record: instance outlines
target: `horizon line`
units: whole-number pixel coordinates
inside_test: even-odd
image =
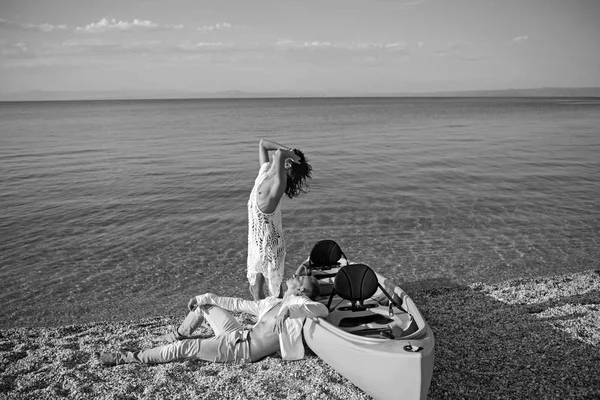
[[[517,98],[586,97],[595,98],[600,97],[600,87],[592,86],[588,87],[548,87],[526,88],[489,89],[412,92],[369,93],[345,92],[292,91],[253,92],[238,90],[226,90],[205,92],[174,89],[102,90],[82,91],[57,91],[33,90],[0,94],[0,102],[72,101],[149,100],[188,100],[245,99],[293,99],[304,98],[308,99],[325,98],[445,98],[453,97],[460,98],[498,97],[502,98],[512,97]],[[578,91],[584,93],[572,93]]]

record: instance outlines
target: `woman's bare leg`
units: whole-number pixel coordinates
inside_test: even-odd
[[[265,298],[264,291],[265,278],[264,277],[261,273],[257,273],[254,284],[250,286],[250,292],[253,297],[254,300],[257,301]]]

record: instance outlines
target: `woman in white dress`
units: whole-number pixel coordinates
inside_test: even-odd
[[[301,151],[284,146],[272,141],[262,139],[259,144],[259,161],[261,166],[248,202],[248,242],[247,275],[250,286],[250,291],[255,301],[265,298],[264,287],[266,278],[269,296],[280,296],[283,292],[281,288],[284,274],[284,265],[286,252],[283,234],[280,201],[285,193],[289,198],[294,198],[307,191],[312,168]],[[268,151],[274,151],[271,160]]]

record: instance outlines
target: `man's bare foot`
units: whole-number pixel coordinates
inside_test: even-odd
[[[115,366],[120,364],[124,364],[125,362],[121,353],[114,352],[116,353],[100,353],[98,357],[101,364],[105,366]]]

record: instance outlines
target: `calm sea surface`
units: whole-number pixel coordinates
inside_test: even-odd
[[[207,291],[249,298],[245,276],[247,228],[246,202],[259,166],[257,146],[261,137],[304,150],[314,171],[310,193],[293,200],[285,198],[282,205],[288,251],[286,277],[306,258],[315,240],[330,238],[339,242],[351,261],[364,262],[402,285],[447,285],[574,272],[600,267],[600,99],[489,99],[366,98],[362,99],[267,99],[0,103],[0,327],[54,325],[103,320],[124,320],[184,311],[189,297]]]

